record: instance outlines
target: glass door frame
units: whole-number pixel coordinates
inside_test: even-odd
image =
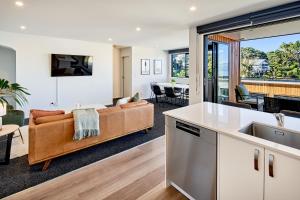
[[[216,103],[218,103],[218,44],[224,44],[228,46],[228,85],[229,87],[230,77],[230,44],[223,42],[216,41],[208,39],[208,35],[204,35],[204,48],[203,57],[204,55],[203,64],[203,73],[204,71],[203,78],[203,100],[206,101],[210,101]],[[210,51],[209,45],[211,45],[212,57],[212,100],[208,99],[209,95],[209,86],[208,65],[208,55],[209,49]]]

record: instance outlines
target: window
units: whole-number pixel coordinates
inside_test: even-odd
[[[265,38],[249,40],[241,41],[241,58],[240,75],[242,80],[256,80],[271,81],[300,82],[300,34],[291,34],[293,35],[288,35]]]
[[[171,69],[172,77],[187,78],[189,77],[189,53],[174,53],[172,54],[171,55]]]

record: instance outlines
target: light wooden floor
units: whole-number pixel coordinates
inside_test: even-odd
[[[172,187],[165,188],[165,138],[161,137],[146,144],[134,148],[130,150],[96,163],[90,165],[57,178],[15,194],[6,199],[28,199],[32,200],[43,199],[71,199],[73,200],[82,199],[129,200],[160,200],[164,199],[177,200],[186,199],[182,194]]]

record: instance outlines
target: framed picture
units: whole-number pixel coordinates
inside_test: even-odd
[[[162,60],[154,60],[153,65],[154,63],[154,74],[162,74]]]
[[[141,75],[150,75],[150,59],[141,59]]]

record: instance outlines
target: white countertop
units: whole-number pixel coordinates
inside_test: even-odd
[[[240,129],[251,124],[253,122],[257,122],[273,126],[277,126],[277,122],[275,118],[272,114],[251,110],[218,104],[204,102],[177,109],[164,112],[165,115],[199,126],[224,134],[241,139],[241,140],[256,144],[263,147],[269,148],[269,149],[293,156],[295,156],[300,160],[300,150],[276,143],[252,136],[245,134],[239,132]],[[284,128],[294,131],[300,132],[300,119],[289,117],[285,117],[285,123]]]

